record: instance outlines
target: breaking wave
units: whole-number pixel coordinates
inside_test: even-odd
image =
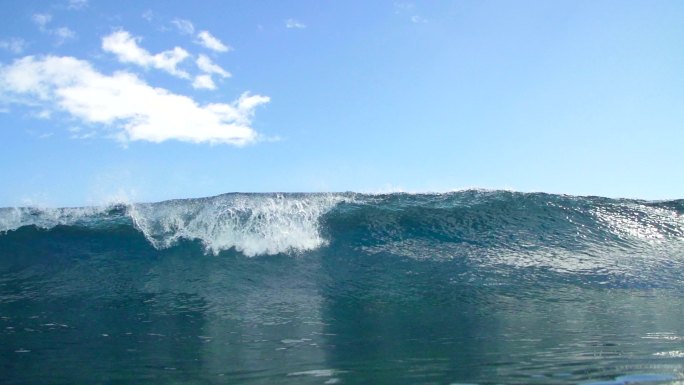
[[[28,226],[49,230],[59,226],[93,229],[101,231],[120,226],[134,226],[157,250],[172,247],[184,241],[200,241],[206,252],[215,254],[233,249],[247,256],[306,252],[326,246],[344,247],[368,254],[389,254],[418,259],[441,260],[468,257],[484,265],[544,266],[557,271],[625,271],[625,261],[629,259],[627,267],[635,272],[643,267],[643,262],[669,264],[678,262],[671,259],[673,248],[681,252],[684,235],[684,200],[658,202],[501,191],[469,190],[442,194],[399,194],[371,195],[350,193],[330,194],[226,194],[208,198],[173,200],[155,203],[117,204],[99,207],[67,208],[46,208],[24,207],[0,209],[0,232],[5,233]]]

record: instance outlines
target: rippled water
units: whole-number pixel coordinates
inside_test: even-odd
[[[412,196],[257,196],[238,206],[234,196],[149,205],[134,212],[125,207],[84,210],[78,214],[37,209],[7,209],[0,222],[11,223],[0,237],[0,384],[154,383],[175,384],[666,384],[684,383],[684,306],[681,202],[642,202],[495,192],[465,192],[448,195]]]

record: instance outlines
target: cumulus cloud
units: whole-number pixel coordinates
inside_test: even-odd
[[[94,69],[89,62],[70,57],[50,56],[41,57],[27,56],[0,68],[0,92],[24,97],[32,104],[64,111],[87,124],[109,127],[118,139],[124,142],[140,140],[154,142],[174,140],[196,143],[226,143],[236,145],[244,145],[255,141],[259,136],[250,126],[256,108],[270,101],[270,97],[245,93],[231,103],[215,103],[200,105],[189,97],[172,93],[164,89],[150,86],[135,75],[127,72],[116,72],[110,76]]]
[[[291,29],[303,29],[307,27],[306,25],[295,19],[289,19],[285,21],[286,28]]]
[[[175,19],[170,22],[174,24],[179,31],[184,34],[190,35],[194,34],[195,29],[193,23],[187,20],[181,19]]]
[[[0,40],[0,49],[4,49],[13,53],[18,54],[22,53],[26,46],[26,42],[20,38],[9,38]]]
[[[197,43],[203,46],[208,49],[218,52],[228,52],[232,48],[224,44],[217,38],[212,35],[207,31],[204,31],[200,31],[197,35],[198,40]]]
[[[171,50],[164,51],[154,55],[138,45],[141,38],[137,37],[133,37],[126,31],[120,30],[102,38],[102,50],[115,54],[120,62],[125,63],[132,63],[147,68],[151,67],[165,71],[172,75],[180,78],[189,79],[190,75],[185,71],[178,68],[178,65],[188,57],[189,53],[185,50],[179,47],[175,47]]]

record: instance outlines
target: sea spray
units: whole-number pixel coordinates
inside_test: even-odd
[[[320,234],[319,223],[321,216],[329,211],[338,203],[351,198],[340,195],[328,194],[297,194],[293,195],[273,194],[230,194],[207,199],[170,201],[153,204],[144,204],[132,205],[129,209],[129,214],[136,226],[156,248],[166,248],[175,244],[180,240],[200,240],[208,251],[217,254],[221,251],[234,248],[248,256],[312,250],[326,243]]]

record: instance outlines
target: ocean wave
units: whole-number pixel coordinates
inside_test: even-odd
[[[307,252],[330,244],[369,254],[389,254],[418,259],[446,260],[457,258],[479,258],[490,264],[547,266],[562,270],[596,269],[598,265],[616,264],[627,255],[646,255],[657,259],[659,247],[670,244],[680,250],[684,234],[684,204],[680,201],[659,202],[485,190],[468,190],[442,194],[359,194],[351,193],[329,194],[227,194],[206,198],[135,204],[117,204],[99,207],[67,208],[39,208],[25,207],[0,209],[0,234],[28,226],[49,230],[57,226],[66,226],[105,229],[112,226],[134,226],[156,249],[166,249],[186,240],[201,242],[206,252],[215,254],[233,249],[247,256]]]

